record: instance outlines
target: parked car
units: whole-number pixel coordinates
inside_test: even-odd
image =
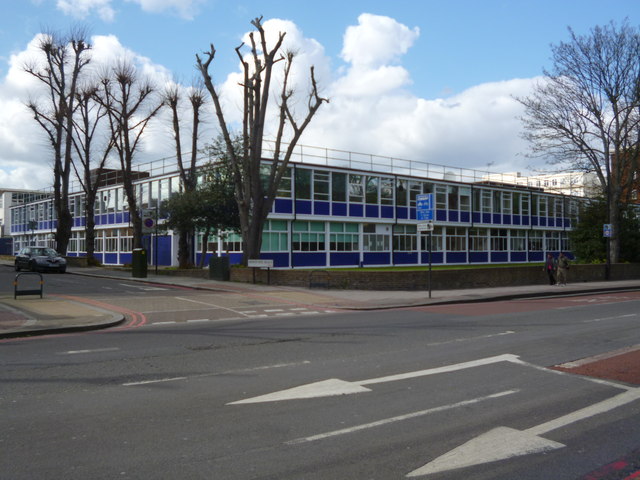
[[[67,264],[66,259],[59,255],[54,249],[45,247],[23,247],[15,258],[15,270],[27,269],[34,272],[41,271],[57,271],[63,274],[66,270]]]

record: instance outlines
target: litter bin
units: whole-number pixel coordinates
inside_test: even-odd
[[[132,253],[132,277],[141,278],[147,278],[147,254],[145,249],[141,248],[135,248]]]
[[[223,281],[230,281],[230,270],[229,257],[216,257],[212,256],[209,261],[209,279]]]

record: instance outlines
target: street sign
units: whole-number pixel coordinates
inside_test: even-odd
[[[608,238],[612,237],[612,225],[610,224],[604,224],[603,227],[603,237]]]
[[[156,213],[155,209],[141,209],[142,231],[144,233],[150,233],[154,232],[156,225],[155,213]]]
[[[422,223],[417,224],[417,231],[420,232],[430,232],[434,230],[434,224],[432,220],[429,220],[429,221]]]
[[[248,263],[247,267],[262,268],[273,268],[274,264],[274,263],[273,259],[249,259],[247,263]]]
[[[434,220],[434,200],[433,193],[426,194],[418,194],[416,197],[416,216],[417,220],[422,221],[430,221]]]

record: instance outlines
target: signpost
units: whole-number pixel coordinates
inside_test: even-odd
[[[416,197],[416,219],[422,223],[418,223],[417,228],[418,232],[428,232],[428,256],[429,260],[428,281],[428,286],[429,298],[432,298],[431,277],[432,267],[431,256],[432,246],[432,234],[434,227],[434,193],[429,193],[427,194],[418,194]]]
[[[253,283],[256,284],[256,277],[255,268],[267,268],[267,283],[270,284],[270,270],[274,265],[273,259],[248,259],[247,264],[248,267],[253,268]]]

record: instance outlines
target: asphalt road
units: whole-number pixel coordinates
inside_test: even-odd
[[[274,310],[264,305],[221,304],[230,297],[212,292],[162,290],[134,291],[124,282],[84,278],[78,286],[73,276],[48,277],[49,290],[76,288],[77,293],[143,312],[151,320],[138,328],[0,342],[0,478],[12,479],[349,479],[433,478],[438,479],[575,479],[637,449],[640,444],[640,400],[636,387],[555,372],[546,367],[640,343],[638,292],[430,307],[362,313],[326,313],[271,312],[257,318],[236,314],[244,308]],[[445,455],[466,443],[464,450]]]

